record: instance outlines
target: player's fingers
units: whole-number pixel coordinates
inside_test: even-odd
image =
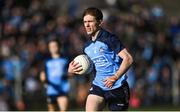
[[[108,83],[108,81],[104,81],[104,82],[105,87]]]
[[[75,69],[82,68],[82,65],[78,64],[75,66]]]
[[[113,84],[114,81],[112,80],[108,77],[107,78],[102,81],[104,81],[104,85],[109,88],[112,88]]]
[[[109,82],[109,77],[105,78],[103,81],[105,86],[107,86]]]
[[[109,83],[107,79],[104,83],[104,86],[107,87],[109,86]]]
[[[109,77],[105,77],[107,78],[103,79],[103,83],[104,82],[108,81]]]
[[[81,67],[83,66],[79,67],[75,69],[74,68],[74,72],[79,72],[84,69]]]
[[[107,86],[108,88],[112,88],[113,83],[111,82],[109,82]]]
[[[73,67],[76,68],[78,68],[82,66],[80,63],[74,61],[73,63]]]
[[[75,60],[74,62],[74,60],[69,63],[72,65],[74,65]]]
[[[73,59],[72,64],[74,66],[75,66],[79,63],[77,61],[76,63]]]
[[[105,85],[106,87],[111,88],[112,87],[112,83],[111,82],[107,82]]]
[[[74,61],[71,61],[69,64],[68,71],[69,73],[73,73],[74,66],[73,65]]]

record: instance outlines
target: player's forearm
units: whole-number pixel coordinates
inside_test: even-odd
[[[118,79],[125,73],[126,73],[129,68],[132,64],[133,62],[133,58],[131,56],[127,56],[129,57],[124,58],[119,69],[118,70],[115,75],[117,78]]]

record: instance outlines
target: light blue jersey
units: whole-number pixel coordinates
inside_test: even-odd
[[[109,88],[105,86],[103,81],[106,77],[111,76],[115,74],[119,68],[121,64],[122,60],[118,55],[119,52],[124,49],[124,47],[121,42],[120,42],[116,36],[102,29],[101,29],[95,41],[88,41],[84,48],[84,52],[88,55],[93,62],[95,67],[95,71],[96,73],[93,82],[94,85],[98,86],[104,90],[109,90],[117,88],[121,86],[123,81],[124,81],[128,78],[127,77],[125,74],[116,81],[112,88]]]
[[[48,85],[47,83],[47,95],[65,95],[69,92],[70,86],[70,85],[67,78],[67,65],[68,63],[66,59],[64,58],[55,58],[57,59],[50,58],[52,59],[48,59],[45,63],[45,69],[47,81]]]

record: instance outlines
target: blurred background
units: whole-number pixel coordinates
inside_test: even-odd
[[[82,47],[88,38],[84,30],[82,20],[82,14],[84,9],[90,6],[94,6],[99,8],[103,11],[104,17],[103,27],[116,34],[132,54],[135,61],[132,67],[127,72],[129,85],[131,89],[130,110],[180,110],[180,55],[180,13],[179,0],[0,0],[0,110],[47,110],[46,101],[45,89],[39,78],[40,69],[43,61],[47,56],[47,40],[54,38],[58,38],[63,45],[62,52],[70,61],[77,55],[82,53]],[[70,106],[69,110],[84,110],[85,101],[88,93],[88,89],[93,76],[79,76],[69,79],[71,86],[71,90],[69,94],[70,100]]]

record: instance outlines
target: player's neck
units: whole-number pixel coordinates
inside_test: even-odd
[[[93,41],[95,41],[97,37],[100,30],[98,30],[91,36]]]
[[[52,58],[59,58],[60,56],[60,54],[52,54],[52,56],[51,54]]]

